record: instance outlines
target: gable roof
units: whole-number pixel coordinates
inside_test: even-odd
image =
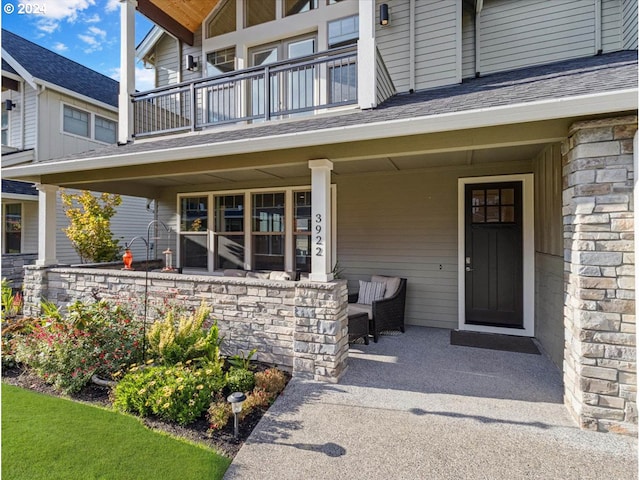
[[[1,188],[2,194],[7,194],[26,195],[37,196],[38,192],[36,189],[34,184],[25,182],[2,179],[1,182]]]
[[[29,41],[5,29],[2,29],[2,50],[7,54],[34,78],[66,89],[103,103],[116,107],[118,106],[118,99],[119,83],[114,80],[91,69]],[[2,59],[2,71],[16,73],[9,60]]]
[[[34,165],[10,167],[4,173],[11,178],[29,178],[34,175],[110,167],[126,166],[236,154],[346,142],[439,132],[581,116],[638,111],[638,52],[634,50],[576,59],[474,78],[455,85],[394,96],[376,108],[335,115],[325,115],[286,121],[276,121],[230,129],[213,129],[186,135],[163,137],[121,145],[115,145]]]

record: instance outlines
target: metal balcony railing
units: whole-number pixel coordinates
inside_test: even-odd
[[[134,134],[139,137],[200,129],[230,123],[267,121],[271,119],[290,117],[333,107],[357,103],[357,60],[356,45],[329,50],[308,56],[232,72],[222,75],[186,82],[132,95],[134,106]]]

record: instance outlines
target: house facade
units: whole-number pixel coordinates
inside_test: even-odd
[[[116,142],[118,117],[117,108],[118,82],[67,59],[6,30],[2,30],[2,168],[48,161],[71,154],[97,149]],[[38,188],[31,183],[2,180],[2,274],[16,289],[22,285],[23,266],[36,262],[38,250]],[[132,209],[137,212],[134,217],[117,214],[112,221],[112,230],[122,244],[140,232],[138,222],[149,222],[154,216],[145,209],[146,200],[136,197],[123,198],[122,209]],[[68,223],[58,197],[56,211],[57,218],[55,259],[62,263],[79,263],[80,259],[62,230]],[[145,256],[145,250],[136,244],[136,254]]]
[[[637,147],[637,2],[623,0],[485,1],[347,0],[214,0],[182,3],[179,9],[170,1],[122,1],[122,70],[119,145],[32,166],[7,169],[9,177],[69,188],[82,183],[94,189],[150,197],[157,202],[157,217],[176,234],[159,248],[174,248],[184,278],[170,280],[178,291],[191,282],[217,286],[189,287],[194,294],[235,305],[216,311],[224,321],[245,316],[243,306],[266,303],[285,290],[289,307],[272,310],[296,322],[291,338],[294,370],[337,379],[345,368],[347,343],[339,331],[346,326],[344,281],[333,281],[337,269],[351,291],[374,274],[407,278],[406,324],[534,337],[564,374],[566,404],[583,428],[637,433],[636,386],[634,196]],[[268,282],[251,292],[241,280],[218,280],[227,269],[289,271],[304,283],[270,288]],[[156,70],[156,90],[133,92],[133,62],[136,55]],[[133,43],[133,16],[136,9],[158,24],[135,50]],[[60,271],[49,265],[74,290],[78,272]],[[257,325],[248,323],[243,348],[251,348]],[[46,290],[46,274],[33,272],[38,289]],[[313,361],[319,351],[330,356],[330,366]],[[282,334],[279,324],[259,338]]]

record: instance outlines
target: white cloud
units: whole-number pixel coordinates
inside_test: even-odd
[[[100,16],[97,14],[95,14],[85,19],[85,23],[99,23],[101,20]]]
[[[93,36],[97,37],[106,38],[107,31],[106,33],[106,31],[94,26],[90,26],[88,29],[88,33],[89,31]]]
[[[87,46],[84,50],[85,53],[90,53],[102,50],[103,48],[103,43],[106,39],[107,32],[95,26],[90,26],[87,30],[85,34],[79,34],[78,36]]]
[[[47,18],[57,20],[65,19],[72,22],[76,20],[79,13],[95,4],[95,0],[39,0],[35,1],[29,0],[25,1],[29,3],[36,3],[45,7],[45,12],[42,14]]]
[[[53,19],[45,18],[38,21],[36,25],[36,28],[41,31],[48,34],[52,33],[58,29],[59,25],[59,21]]]
[[[67,50],[68,50],[68,48],[65,44],[61,42],[57,42],[53,47],[54,50],[58,52],[63,52]]]
[[[150,69],[144,68],[141,64],[137,64],[135,70],[135,86],[136,90],[141,91],[146,91],[155,88],[155,69]],[[115,80],[120,81],[120,67],[111,70],[110,77]]]
[[[112,12],[118,10],[120,7],[120,0],[107,0],[107,4],[105,8],[106,12]]]

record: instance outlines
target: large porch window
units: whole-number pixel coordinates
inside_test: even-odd
[[[258,189],[254,190],[184,194],[178,195],[179,221],[179,267],[213,272],[231,269],[293,271],[300,273],[310,273],[312,248],[311,195],[310,187],[301,186],[276,189]]]
[[[3,205],[4,230],[3,253],[21,253],[22,249],[22,206],[19,202],[14,204],[7,204]]]

